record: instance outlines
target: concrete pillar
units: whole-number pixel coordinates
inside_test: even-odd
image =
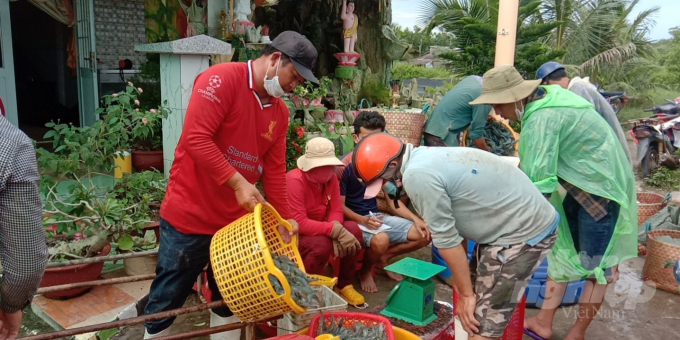
[[[203,35],[167,42],[139,45],[135,46],[135,52],[152,53],[160,53],[161,75],[161,99],[172,112],[163,122],[163,153],[165,174],[167,178],[174,158],[174,153],[182,131],[186,111],[193,88],[193,83],[197,76],[208,68],[210,55],[232,54],[231,45],[220,40]]]
[[[503,65],[514,65],[514,59],[517,29],[518,14],[519,4],[519,0],[499,0],[499,7],[498,28],[497,35],[495,61],[495,67]]]

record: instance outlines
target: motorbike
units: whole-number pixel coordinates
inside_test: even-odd
[[[649,118],[632,120],[633,127],[631,132],[638,146],[636,159],[640,166],[643,176],[647,179],[659,166],[664,166],[670,169],[677,169],[680,165],[680,157],[675,153],[680,147],[680,115],[664,115],[660,116],[656,114]]]
[[[617,116],[620,111],[624,108],[629,99],[625,91],[607,91],[601,88],[597,91],[605,98],[614,111]]]
[[[680,114],[680,97],[672,100],[668,98],[666,103],[654,106],[652,109],[647,109],[643,111],[647,112],[653,112],[654,116],[652,117],[657,117],[661,118],[669,116],[676,115]]]

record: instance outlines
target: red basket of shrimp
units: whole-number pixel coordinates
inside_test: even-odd
[[[376,315],[363,313],[349,312],[329,312],[314,316],[311,321],[308,335],[315,337],[322,334],[331,334],[335,336],[345,335],[353,337],[352,335],[356,334],[369,339],[377,339],[394,340],[393,330],[390,321],[383,317]]]

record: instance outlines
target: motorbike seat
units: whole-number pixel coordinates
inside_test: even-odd
[[[601,94],[606,97],[620,96],[625,94],[625,91],[601,91]]]

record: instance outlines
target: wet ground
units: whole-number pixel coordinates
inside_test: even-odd
[[[639,257],[628,261],[620,266],[621,278],[616,284],[609,287],[602,310],[592,323],[587,334],[587,339],[602,339],[615,337],[619,340],[656,339],[669,339],[677,337],[680,317],[680,295],[657,290],[643,283],[640,277],[645,258]],[[209,324],[209,315],[206,311],[177,317],[170,333],[176,334],[199,329]],[[577,306],[562,307],[555,318],[553,339],[563,339],[577,316]],[[385,303],[387,296],[396,283],[382,275],[377,275],[376,280],[380,292],[373,294],[365,294],[370,310]],[[24,325],[31,330],[31,334],[48,331],[51,327],[29,311],[25,317]],[[113,339],[120,340],[137,340],[143,337],[143,327],[140,325],[123,328]],[[452,288],[436,279],[436,300],[451,302],[452,296]],[[411,256],[430,262],[431,252],[429,247],[415,252]],[[194,293],[187,302],[186,306],[198,304],[198,300]],[[527,316],[534,315],[539,310],[527,308]],[[350,311],[362,311],[351,307]],[[199,337],[195,339],[210,339],[207,337]],[[85,336],[79,339],[94,339]],[[22,335],[27,335],[26,331],[22,331]]]
[[[618,340],[661,339],[669,339],[678,338],[680,319],[680,295],[657,290],[643,283],[641,277],[645,257],[639,257],[627,261],[620,266],[621,277],[615,285],[610,285],[602,308],[588,330],[587,339],[608,339],[614,337]],[[171,330],[171,334],[183,333],[205,327],[209,322],[209,312],[199,312],[194,314],[178,316]],[[554,334],[553,339],[563,339],[577,317],[577,306],[562,307],[557,313],[553,327]],[[364,294],[370,310],[385,303],[387,296],[396,283],[381,274],[375,278],[380,292],[373,294]],[[54,329],[30,310],[25,315],[20,336],[33,335],[53,330]],[[125,327],[111,339],[122,340],[135,340],[142,339],[144,330],[141,325]],[[452,288],[436,279],[436,300],[451,302],[452,296]],[[431,251],[429,247],[413,253],[410,256],[427,261],[431,259]],[[639,190],[666,194],[663,190],[648,187],[638,181]],[[197,296],[192,294],[185,305],[194,305],[198,303]],[[538,309],[526,309],[526,315],[531,316],[537,313]],[[635,154],[635,143],[630,142],[631,154]],[[350,307],[350,311],[361,311],[361,310]],[[95,339],[90,336],[78,339]],[[196,339],[209,339],[209,337],[197,337]]]

